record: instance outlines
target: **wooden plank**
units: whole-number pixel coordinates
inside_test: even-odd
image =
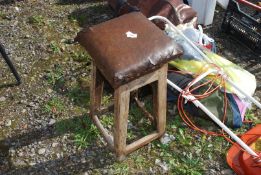
[[[92,71],[91,76],[92,74],[92,79],[90,91],[91,107],[90,111],[93,116],[95,112],[101,108],[101,103],[103,91],[103,87],[104,83],[103,77],[100,72],[97,68],[93,62],[92,65]]]
[[[160,137],[161,135],[159,133],[155,132],[156,133],[153,133],[142,138],[128,145],[127,146],[125,150],[125,153],[126,155],[146,145],[152,141]]]
[[[94,123],[96,126],[100,131],[103,137],[108,144],[108,145],[111,150],[115,150],[114,149],[113,137],[108,133],[107,129],[105,129],[96,115],[95,114],[92,118]]]
[[[128,86],[124,85],[116,89],[114,95],[115,100],[114,109],[115,116],[114,117],[114,146],[116,154],[118,160],[121,161],[125,159],[125,150],[126,146],[127,130],[128,119],[129,109],[130,92],[128,90]]]
[[[154,103],[157,103],[153,106],[155,107],[157,126],[157,130],[160,135],[163,135],[165,131],[166,125],[166,117],[167,99],[167,72],[168,66],[166,63],[159,71],[159,78],[157,84],[157,93]]]
[[[91,71],[92,80],[90,90],[90,96],[91,102],[90,111],[90,115],[93,121],[96,126],[100,131],[105,140],[108,144],[111,150],[112,148],[112,151],[114,147],[113,138],[103,126],[99,120],[96,114],[100,110],[101,106],[101,102],[103,90],[103,87],[104,83],[103,78],[101,74],[93,62],[92,64],[92,73]]]
[[[158,78],[158,71],[160,70],[156,70],[156,71],[150,73],[139,78],[132,81],[125,85],[129,86],[128,87],[129,91],[132,91],[139,88],[151,83],[157,80]]]

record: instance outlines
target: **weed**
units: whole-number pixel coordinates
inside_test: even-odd
[[[132,104],[130,108],[130,115],[129,113],[130,117],[130,121],[133,123],[139,123],[139,122],[143,116],[143,113],[142,112],[136,104]]]
[[[137,155],[137,157],[136,155],[134,159],[135,165],[138,169],[142,169],[144,166],[146,162],[146,160],[143,155]]]
[[[85,24],[87,19],[89,18],[89,14],[85,13],[87,12],[82,11],[81,12],[73,14],[72,14],[68,17],[69,21],[76,23],[78,22],[78,24],[82,26],[83,25]]]
[[[56,113],[60,112],[64,109],[64,105],[60,99],[56,97],[54,97],[50,99],[44,107],[44,111],[49,113],[53,112],[51,113]]]
[[[104,126],[111,127],[113,124],[114,118],[113,120],[114,115],[110,113],[110,114],[105,115],[101,116],[101,122]]]
[[[184,132],[186,131],[182,128],[179,128],[178,131],[177,139],[181,145],[186,146],[192,145],[192,136],[191,138],[190,134]]]
[[[127,134],[127,140],[134,140],[135,139],[135,135],[133,131],[131,130],[129,130]]]
[[[97,19],[102,19],[97,17],[104,14],[110,11],[109,7],[103,4],[105,3],[97,3],[92,5],[87,9],[83,9],[73,13],[68,17],[69,21],[70,21],[74,23],[78,23],[78,25],[83,26],[87,24],[93,23],[97,23]]]
[[[55,41],[51,41],[49,46],[53,54],[54,53],[60,53],[61,51],[58,45]]]
[[[76,52],[78,53],[74,52],[71,54],[71,55],[74,61],[78,62],[82,62],[91,63],[91,59],[90,55],[85,52]]]
[[[245,119],[251,121],[252,121],[256,124],[257,124],[261,123],[261,117],[260,116],[256,116],[258,115],[254,113],[253,110],[248,110],[245,115]]]
[[[126,175],[129,174],[129,167],[127,163],[122,163],[124,162],[120,163],[115,163],[112,168],[113,168],[114,172],[114,174],[122,175]]]
[[[104,95],[102,98],[102,105],[106,106],[109,105],[112,100],[112,95]]]
[[[80,149],[88,147],[99,135],[98,129],[95,126],[92,122],[91,118],[85,115],[80,117],[75,118],[72,120],[64,120],[56,124],[55,128],[58,133],[62,134],[68,132],[70,132],[72,135],[72,139],[74,143],[78,146],[78,149]]]
[[[0,12],[0,19],[6,19],[6,16],[8,15],[4,14],[6,13]]]
[[[193,153],[188,153],[190,154],[187,154],[183,157],[180,160],[172,170],[174,172],[179,175],[201,175],[203,172],[202,163],[199,158],[194,158],[192,154]]]
[[[60,65],[58,64],[54,66],[54,70],[49,70],[46,75],[45,77],[47,81],[50,85],[54,86],[58,83],[57,82],[59,83],[60,81],[61,83],[64,82],[63,77],[63,71]]]
[[[33,15],[35,16],[30,16],[28,19],[28,23],[36,25],[42,25],[44,22],[44,20],[43,16],[39,15]]]
[[[74,87],[73,89],[69,90],[68,94],[67,95],[75,104],[79,106],[83,106],[85,107],[89,106],[90,102],[90,96],[88,91],[84,90],[83,90],[78,86]]]
[[[167,160],[168,159],[172,156],[172,153],[170,151],[170,145],[166,145],[159,143],[157,143],[157,147],[160,148],[160,156]]]

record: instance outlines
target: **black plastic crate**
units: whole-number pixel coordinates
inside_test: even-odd
[[[222,24],[222,30],[232,35],[238,40],[245,44],[258,54],[260,55],[261,53],[261,31],[260,14],[260,10],[252,7],[252,14],[245,12],[241,10],[240,5],[245,5],[249,6],[249,4],[244,4],[239,1],[234,0],[230,0]]]

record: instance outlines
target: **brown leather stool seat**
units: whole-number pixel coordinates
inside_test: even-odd
[[[133,12],[86,29],[78,33],[76,40],[85,47],[93,59],[92,81],[90,93],[91,93],[91,116],[95,124],[101,132],[108,144],[116,153],[118,160],[123,160],[126,155],[148,143],[162,136],[165,131],[166,119],[166,94],[167,62],[172,59],[182,54],[182,50],[168,37],[142,14],[138,12]],[[154,118],[156,122],[157,131],[138,140],[128,145],[126,144],[128,117],[129,110],[130,92],[138,89],[141,87],[153,83],[153,104]],[[101,111],[101,100],[103,88],[104,77],[114,89],[114,117],[113,136],[104,128],[98,118]],[[132,37],[127,37],[127,32],[131,32]]]
[[[120,17],[119,17],[98,25],[88,28],[80,32],[76,38],[76,41],[83,45],[92,57],[94,62],[101,72],[113,87],[115,88],[124,83],[126,83],[143,75],[156,69],[182,53],[181,49],[157,27],[139,12],[134,12]],[[128,38],[125,32],[130,32],[137,34],[137,38]]]

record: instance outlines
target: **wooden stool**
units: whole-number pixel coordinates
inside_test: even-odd
[[[167,63],[170,60],[182,54],[181,49],[159,29],[139,12],[131,13],[84,30],[77,35],[76,40],[85,47],[93,59],[92,79],[91,90],[91,116],[95,124],[99,129],[108,144],[115,152],[118,160],[123,160],[126,155],[160,137],[165,133],[166,115]],[[138,89],[153,82],[153,108],[154,114],[157,124],[157,131],[138,140],[128,145],[126,143],[128,118],[129,110],[130,92]],[[113,136],[109,134],[103,126],[98,118],[100,112],[102,95],[103,89],[104,79],[106,79],[114,89],[114,117]],[[130,32],[135,36],[129,38],[125,32]]]

